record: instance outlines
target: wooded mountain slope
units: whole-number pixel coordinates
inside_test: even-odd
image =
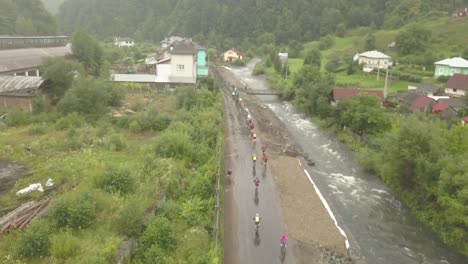
[[[359,26],[374,26],[378,28],[397,28],[432,11],[439,11],[447,14],[461,6],[468,4],[468,0],[349,0],[187,0],[67,0],[61,8],[58,17],[61,27],[66,34],[79,28],[87,30],[101,37],[124,36],[133,36],[137,39],[160,40],[168,34],[177,34],[191,36],[203,41],[218,44],[233,41],[238,42],[256,38],[264,33],[274,33],[276,43],[287,43],[291,40],[304,41],[316,39],[321,36]]]
[[[42,0],[45,6],[52,14],[56,14],[58,12],[59,6],[66,0]]]
[[[55,35],[57,30],[55,22],[53,18],[44,7],[43,3],[39,0],[0,0],[0,35]]]

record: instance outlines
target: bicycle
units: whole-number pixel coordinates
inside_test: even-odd
[[[231,180],[231,178],[232,172],[230,168],[227,172],[226,176],[227,178],[228,183],[230,184]]]

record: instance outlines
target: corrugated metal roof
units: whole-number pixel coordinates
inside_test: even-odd
[[[379,59],[391,59],[391,57],[381,52],[374,50],[373,51],[369,51],[359,54],[359,56],[363,57]]]
[[[0,76],[0,94],[3,93],[23,90],[30,89],[37,89],[44,81],[41,77],[37,77],[17,76]]]
[[[453,57],[455,58],[450,58],[439,61],[434,63],[436,65],[443,65],[451,67],[462,68],[468,68],[468,61],[460,57]]]
[[[40,66],[43,60],[48,57],[63,57],[67,56],[72,55],[72,51],[70,47],[54,47],[50,48],[36,48],[20,49],[4,50],[0,50],[0,73],[5,72],[10,72],[18,70],[36,68]]]

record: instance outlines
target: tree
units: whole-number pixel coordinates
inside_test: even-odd
[[[63,59],[64,58],[51,58],[46,59],[43,63],[41,67],[41,71],[45,80],[47,80],[46,85],[46,90],[51,93],[55,102],[60,99],[71,86],[74,79],[84,74],[84,70],[81,64],[77,62]]]
[[[93,38],[89,35],[83,32],[78,32],[73,35],[72,40],[72,49],[74,54],[83,64],[88,73],[97,76],[99,75],[99,71],[102,64],[103,51],[98,42]]]
[[[467,60],[468,60],[468,48],[466,49],[465,49],[462,55],[463,58]]]
[[[375,47],[376,41],[375,36],[371,33],[367,35],[364,41],[364,50],[368,51],[375,50],[376,46]]]
[[[311,49],[307,54],[304,60],[303,64],[306,65],[314,65],[319,67],[320,69],[321,63],[321,52],[316,49]]]
[[[334,44],[334,39],[331,35],[327,35],[327,36],[321,38],[319,42],[319,49],[322,50],[330,49]]]
[[[404,31],[401,31],[396,37],[396,42],[398,46],[398,53],[402,55],[416,54],[420,54],[425,52],[431,45],[431,41],[432,35],[431,31],[419,25],[414,25]]]
[[[389,117],[385,112],[378,97],[374,95],[360,94],[348,100],[343,101],[338,104],[338,118],[342,126],[346,126],[356,133],[361,136],[368,134],[374,134],[381,133],[390,128],[390,122]]]
[[[110,106],[118,106],[123,96],[122,90],[115,86],[111,83],[102,81],[91,80],[85,79],[87,80],[79,80],[73,83],[71,88],[66,92],[64,97],[59,101],[58,108],[60,112],[64,114],[77,113],[85,116],[90,119],[96,119],[104,114],[108,111]]]

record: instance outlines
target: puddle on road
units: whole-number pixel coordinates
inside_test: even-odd
[[[3,160],[0,160],[0,195],[2,195],[8,192],[15,184],[17,179],[22,175],[25,170],[24,166],[16,162],[7,161]]]

